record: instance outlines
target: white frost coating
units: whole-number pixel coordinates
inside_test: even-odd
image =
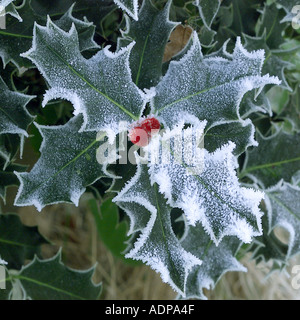
[[[233,53],[233,56],[240,56],[241,53],[243,57],[244,55],[250,59],[257,60],[261,60],[261,69],[264,61],[265,53],[263,49],[257,50],[250,52],[245,49],[242,45],[240,36],[238,36],[236,42],[236,46]]]
[[[0,265],[6,265],[7,263],[5,260],[1,259],[1,256],[0,259]]]
[[[15,201],[15,205],[22,206],[35,205],[39,212],[45,205],[67,202],[72,202],[77,206],[80,197],[86,189],[86,186],[92,184],[101,177],[105,176],[101,167],[94,156],[99,142],[96,141],[96,134],[88,132],[80,133],[78,132],[83,120],[81,115],[72,118],[69,122],[61,126],[43,126],[35,124],[42,136],[43,140],[40,148],[41,156],[30,172],[15,173],[21,183]]]
[[[24,188],[24,184],[21,173],[14,171],[14,173],[17,177],[19,179],[20,185],[18,189],[18,191],[15,199],[16,199],[18,199],[22,193]],[[36,207],[39,212],[42,210],[43,206],[41,202],[37,199],[34,198],[30,199],[30,204],[31,204]],[[24,202],[22,203],[20,203],[19,206],[24,206],[29,205],[28,203]],[[15,205],[17,205],[15,200],[14,206]]]
[[[280,84],[278,78],[267,75],[261,76],[261,71],[264,58],[264,51],[260,50],[251,52],[247,52],[241,44],[240,38],[238,38],[233,54],[226,54],[224,45],[224,53],[220,52],[220,56],[215,56],[203,57],[201,50],[201,46],[197,34],[193,33],[191,49],[178,61],[172,61],[169,66],[168,70],[156,88],[156,95],[151,102],[152,112],[157,114],[162,120],[166,127],[173,128],[175,124],[186,112],[198,118],[207,120],[207,130],[214,126],[228,123],[235,120],[241,120],[239,109],[240,104],[243,97],[247,92],[256,88],[260,89],[267,84]]]
[[[150,87],[149,89],[145,88],[144,90],[145,94],[145,99],[149,101],[153,98],[155,97],[156,93],[155,87]]]
[[[131,202],[133,201],[131,192],[129,190],[135,186],[140,178],[141,173],[142,169],[140,163],[142,160],[139,155],[135,152],[134,154],[137,161],[137,169],[136,173],[132,179],[128,182],[127,182],[125,186],[118,194],[113,200],[113,202]],[[143,206],[152,214],[156,214],[156,209],[147,198],[145,198],[140,195],[136,200]],[[128,232],[128,236],[139,230],[135,229],[134,230],[135,220],[135,216],[131,211],[127,210],[126,211],[126,212],[129,216],[131,220],[130,227]]]
[[[157,199],[154,188],[151,187],[147,170],[147,166],[141,164],[144,160],[135,153],[137,164],[137,170],[136,174],[113,200],[129,215],[131,221],[129,234],[141,230],[141,235],[134,244],[134,248],[125,257],[140,260],[149,265],[154,270],[160,273],[163,281],[169,283],[173,289],[185,296],[185,285],[188,273],[196,265],[200,265],[202,261],[183,249],[173,232],[171,225],[170,214],[170,210],[166,208],[162,200]],[[175,283],[171,273],[176,272],[180,273],[182,283],[180,287]],[[165,241],[162,235],[161,224],[163,224],[164,234]],[[177,270],[178,271],[174,271],[174,265]],[[170,259],[173,261],[170,266]],[[158,209],[160,216],[158,218]],[[156,206],[158,201],[159,207]]]
[[[13,17],[14,17],[20,21],[18,22],[23,22],[23,20],[20,16],[16,10],[14,5],[11,3],[15,0],[0,0],[0,6],[1,6],[5,8],[5,12],[3,13],[11,15]],[[8,8],[6,8],[6,7],[11,4],[12,4],[12,7]]]
[[[197,257],[200,257],[204,260],[202,264],[191,271],[187,280],[187,290],[186,298],[206,299],[206,298],[203,292],[203,288],[210,290],[214,289],[215,285],[224,274],[229,271],[240,271],[245,272],[246,268],[241,265],[235,257],[242,243],[235,237],[227,237],[217,246],[209,241],[211,241],[209,236],[199,224],[194,227],[186,226],[186,232],[182,239],[182,244],[185,249],[193,254]]]
[[[14,1],[15,0],[1,0],[0,3],[1,6],[5,7]]]
[[[18,134],[22,136],[28,137],[28,133],[26,131],[27,127],[31,122],[34,118],[28,111],[25,106],[36,96],[31,96],[10,90],[0,76],[0,101],[1,113],[0,134],[4,134],[8,133],[13,134]]]
[[[74,111],[73,113],[75,116],[83,112],[85,108],[80,107],[83,103],[75,92],[73,93],[69,90],[59,87],[53,87],[45,92],[42,103],[42,107],[45,107],[49,101],[59,98],[65,99],[72,103],[74,107]]]
[[[118,58],[120,56],[126,53],[131,51],[135,44],[135,42],[133,41],[125,47],[123,47],[119,50],[115,52],[109,50],[111,47],[111,45],[107,45],[107,46],[103,48],[103,51],[106,56],[112,59]]]
[[[262,214],[258,207],[260,202],[263,198],[263,193],[251,189],[241,188],[237,178],[235,170],[238,166],[236,158],[231,154],[236,145],[231,142],[212,153],[209,153],[205,150],[201,149],[202,154],[204,151],[204,165],[201,170],[197,170],[197,166],[201,164],[202,158],[197,162],[197,156],[201,158],[200,147],[195,153],[195,160],[198,165],[194,168],[188,170],[198,174],[188,174],[185,166],[173,160],[168,163],[163,162],[149,163],[149,172],[151,176],[151,184],[157,183],[160,187],[160,190],[165,196],[172,207],[178,207],[184,210],[188,223],[194,226],[199,220],[217,246],[225,235],[232,235],[237,236],[244,242],[249,243],[253,236],[260,235],[262,231],[261,224],[261,218]],[[165,134],[159,138],[164,149],[163,141],[169,140],[173,137],[174,139],[188,129],[183,130],[183,125],[184,121],[182,121],[181,126],[177,126],[172,130],[167,130]],[[147,148],[151,159],[152,145],[152,140]],[[204,129],[203,123],[200,123],[199,131]],[[175,155],[174,147],[171,152]],[[157,144],[157,140],[153,143]]]
[[[134,43],[131,43],[116,53],[110,52],[108,46],[89,59],[85,59],[80,51],[77,31],[73,23],[68,33],[56,26],[48,17],[47,26],[43,27],[35,24],[32,48],[22,55],[35,63],[49,84],[51,89],[45,95],[44,105],[50,99],[60,98],[71,100],[75,108],[75,115],[82,113],[85,119],[79,132],[90,131],[113,130],[117,135],[119,121],[125,121],[132,122],[140,117],[146,105],[148,99],[147,95],[132,82],[129,64],[129,56]]]
[[[39,64],[37,60],[34,60],[30,58],[31,54],[33,54],[37,49],[37,41],[36,43],[37,36],[37,32],[38,30],[46,33],[50,36],[51,36],[51,30],[55,30],[55,29],[62,33],[68,38],[74,38],[72,39],[75,43],[78,42],[78,35],[75,26],[75,24],[73,23],[69,32],[66,32],[55,25],[51,20],[49,16],[47,16],[47,22],[46,27],[40,25],[35,22],[34,23],[32,48],[31,48],[27,51],[19,55],[22,57],[27,58],[33,61],[42,73],[44,78],[49,82],[50,79],[48,78],[46,73],[43,69]]]
[[[114,1],[120,8],[128,13],[133,19],[137,21],[138,19],[138,0],[131,0],[131,8],[130,8],[124,3],[130,1],[130,0],[125,1],[123,0],[114,0]]]
[[[193,40],[191,48],[188,51],[179,61],[172,61],[169,63],[175,65],[187,62],[190,58],[191,55],[194,55],[195,51],[199,54],[199,58],[203,58],[200,41],[196,31],[193,31],[191,37]]]

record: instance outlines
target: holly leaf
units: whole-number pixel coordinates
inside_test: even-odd
[[[268,47],[267,42],[267,35],[265,31],[261,37],[251,37],[247,35],[244,35],[245,43],[245,48],[248,50],[264,49],[266,54],[266,58],[263,64],[262,72],[267,73],[280,79],[281,83],[282,88],[292,91],[286,80],[284,73],[284,69],[292,65],[288,62],[282,59],[281,55],[286,54],[290,51],[286,52],[282,50],[272,50]]]
[[[279,226],[287,230],[289,234],[288,250],[286,254],[285,261],[286,261],[300,251],[300,236],[298,231],[300,226],[300,205],[299,200],[300,194],[300,190],[299,186],[293,185],[290,183],[280,180],[276,185],[265,190],[266,197],[266,205],[268,213],[269,227],[269,232],[270,232]]]
[[[26,259],[32,259],[36,255],[40,255],[40,249],[42,244],[49,243],[39,232],[37,227],[29,227],[22,224],[19,217],[15,214],[0,214],[0,254],[1,258],[7,262],[7,268],[12,269],[20,269],[24,264]]]
[[[258,97],[256,97],[256,93],[252,91],[245,94],[242,101],[241,100],[240,109],[240,113],[243,119],[244,119],[250,116],[251,114],[260,112],[261,113],[266,114],[270,116],[272,116],[273,112],[272,109],[271,104],[266,94],[267,88],[265,87],[262,91]],[[276,88],[276,92],[278,92],[278,87],[273,87]]]
[[[13,285],[12,291],[18,289],[20,290],[22,296],[18,299],[47,300],[94,300],[98,299],[102,288],[101,284],[94,285],[91,279],[94,272],[94,268],[85,271],[71,269],[65,266],[61,261],[61,250],[54,257],[47,260],[41,260],[36,257],[18,272],[9,273],[10,276],[9,281],[11,281]]]
[[[7,6],[15,0],[1,0],[0,3],[1,6],[6,7]]]
[[[14,163],[8,165],[4,170],[0,169],[0,196],[3,200],[5,203],[6,191],[7,187],[12,186],[19,186],[19,181],[17,177],[14,172],[22,172],[26,171],[27,167],[27,166],[22,165]]]
[[[0,56],[2,59],[5,67],[9,62],[13,62],[18,68],[24,67],[28,68],[33,66],[28,59],[21,58],[20,54],[30,49],[32,42],[32,31],[35,23],[39,23],[44,24],[46,21],[46,16],[41,16],[32,9],[30,0],[26,0],[24,4],[18,11],[22,18],[22,22],[18,22],[13,18],[11,17],[7,19],[5,30],[0,30]],[[92,49],[99,48],[97,44],[93,41],[94,31],[95,27],[91,23],[74,18],[72,15],[73,5],[60,19],[55,21],[63,30],[68,31],[73,23],[78,31],[79,42],[81,51]],[[53,16],[57,16],[57,12],[53,15]],[[58,12],[60,15],[63,12]]]
[[[226,273],[230,271],[246,272],[247,270],[235,257],[237,252],[240,247],[241,243],[236,237],[225,237],[218,246],[216,246],[200,224],[196,224],[196,226],[189,226],[185,236],[182,242],[183,247],[190,252],[203,261],[203,263],[199,266],[194,267],[188,276],[186,288],[186,299],[207,299],[203,292],[204,288],[213,290],[220,278]]]
[[[283,119],[288,121],[291,123],[293,131],[300,132],[300,87],[298,86],[290,96],[287,104],[283,109],[277,116],[277,119]]]
[[[278,9],[275,3],[269,5],[265,4],[264,8],[261,12],[261,18],[258,24],[257,31],[257,36],[261,36],[265,33],[266,43],[270,50],[277,49],[285,42],[285,40],[282,35],[284,30],[286,29],[287,25],[286,23],[280,23],[284,15],[284,11]]]
[[[196,0],[194,4],[195,5],[197,6],[200,14],[200,16],[206,28],[210,29],[211,25],[215,18],[218,12],[221,2],[221,0]]]
[[[114,0],[115,3],[130,16],[135,20],[138,20],[138,0]]]
[[[0,76],[0,115],[1,113],[0,122],[0,134],[7,134],[5,133],[14,134],[20,134],[28,137],[27,131],[26,133],[27,128],[34,119],[29,113],[26,108],[26,106],[33,98],[33,96],[25,95],[18,92],[10,91]]]
[[[138,16],[139,17],[138,21],[132,21],[126,19],[127,24],[126,31],[122,33],[122,38],[118,38],[118,48],[124,47],[134,40],[135,44],[130,55],[130,66],[132,73],[132,78],[135,84],[141,88],[149,88],[158,84],[162,74],[162,64],[165,48],[172,31],[178,23],[170,22],[169,20],[169,16],[171,1],[168,1],[163,10],[159,10],[152,4],[151,0],[144,0]]]
[[[73,10],[72,14],[78,19],[86,21],[86,19],[91,22],[96,26],[96,32],[98,32],[104,37],[104,31],[106,31],[103,24],[105,22],[105,18],[112,12],[118,8],[111,0],[65,0],[64,1],[58,0],[53,0],[50,2],[47,0],[31,0],[31,5],[35,12],[42,17],[46,17],[47,15],[55,17],[59,13],[65,13],[73,5]]]
[[[234,143],[235,147],[232,153],[237,156],[241,155],[248,147],[258,145],[254,138],[255,129],[251,121],[248,119],[245,121],[235,121],[228,123],[218,125],[211,128],[206,132],[205,137],[205,147],[208,152],[213,152],[219,149],[230,141]]]
[[[24,143],[23,135],[11,134],[3,134],[1,135],[0,136],[0,169],[6,170],[7,166],[12,163],[15,159],[16,154],[19,149],[22,156],[23,143]]]
[[[299,144],[300,133],[289,134],[279,128],[275,133],[268,137],[264,137],[258,130],[256,139],[258,143],[258,147],[256,147],[251,150],[247,150],[246,159],[240,177],[248,176],[260,185],[266,188],[271,186],[277,184],[279,180],[283,179],[286,181],[290,181],[292,177],[300,168],[300,153],[299,148],[295,147]]]
[[[234,39],[238,36],[242,36],[243,33],[251,36],[255,36],[255,29],[259,15],[258,9],[261,7],[262,1],[260,0],[223,0],[218,13],[216,21],[218,22],[218,27],[216,37],[218,44],[218,48],[220,48],[228,38]]]
[[[183,249],[171,226],[171,207],[167,205],[163,195],[159,193],[157,184],[151,185],[147,165],[140,163],[141,160],[137,154],[137,160],[138,164],[136,174],[113,200],[129,215],[131,221],[129,235],[133,234],[140,231],[141,233],[134,246],[124,257],[140,260],[151,266],[151,268],[160,273],[163,281],[168,283],[178,292],[184,296],[186,281],[189,272],[194,265],[201,264],[201,261],[188,252]]]
[[[22,19],[19,15],[16,9],[14,4],[12,2],[15,0],[0,0],[0,7],[1,5],[0,12],[0,16],[6,16],[6,19],[8,14],[17,19],[18,19],[21,23]],[[5,25],[6,27],[6,22]]]
[[[0,300],[7,300],[10,298],[10,294],[12,290],[12,285],[10,281],[7,281],[7,280],[6,276],[8,272],[5,266],[1,266],[0,264],[0,267],[4,267],[3,268],[0,273],[0,287],[3,288],[4,285],[6,289],[0,289]]]
[[[68,100],[73,103],[75,110],[75,114],[83,113],[84,121],[80,130],[95,131],[108,131],[117,134],[119,131],[119,122],[126,121],[131,122],[139,118],[143,110],[146,103],[146,96],[135,85],[131,80],[131,75],[129,67],[129,55],[133,45],[132,44],[116,53],[111,53],[107,47],[100,51],[90,59],[86,59],[80,54],[78,35],[75,27],[72,27],[68,33],[59,28],[49,19],[48,19],[46,28],[35,24],[34,32],[33,47],[29,51],[22,55],[34,62],[44,76],[51,88],[46,92],[43,103],[44,107],[49,100],[60,98]]]
[[[260,263],[262,261],[267,262],[272,261],[272,270],[281,269],[285,266],[287,262],[287,258],[288,246],[279,239],[276,235],[274,231],[275,227],[270,230],[270,224],[266,215],[264,215],[262,219],[263,231],[263,235],[256,238],[255,239],[249,250],[252,254],[252,258],[256,260],[257,263]]]
[[[42,126],[35,124],[43,138],[43,142],[40,149],[41,156],[30,172],[21,173],[15,172],[20,181],[20,186],[15,201],[15,205],[22,206],[35,205],[39,211],[46,205],[61,202],[72,202],[78,205],[79,198],[84,192],[87,186],[91,184],[103,176],[106,176],[96,158],[96,151],[99,143],[94,132],[78,132],[83,122],[82,116],[78,115],[70,120],[67,124],[60,126]]]
[[[276,2],[282,6],[286,13],[286,15],[282,20],[281,22],[288,22],[292,21],[292,19],[296,16],[297,12],[294,12],[293,8],[300,4],[298,0],[276,0]]]
[[[231,141],[211,154],[205,149],[198,146],[198,142],[194,145],[193,139],[199,141],[197,137],[204,129],[205,122],[200,123],[196,126],[189,129],[184,129],[184,120],[173,130],[167,130],[162,137],[158,135],[145,149],[150,155],[149,171],[151,178],[151,183],[157,183],[160,191],[166,198],[171,206],[179,208],[183,210],[189,224],[194,226],[199,221],[216,245],[220,243],[224,236],[236,236],[244,242],[250,242],[253,237],[261,234],[260,218],[262,214],[258,206],[264,195],[253,189],[240,187],[235,170],[238,166],[236,158],[232,153],[235,146]],[[162,153],[158,150],[167,150]],[[181,153],[184,153],[183,159]]]
[[[261,77],[261,69],[264,58],[264,52],[259,50],[251,53],[247,52],[242,46],[238,37],[233,54],[227,53],[225,47],[224,48],[226,58],[214,57],[204,58],[201,52],[201,47],[196,33],[194,33],[192,47],[184,57],[179,61],[172,61],[166,74],[156,88],[156,95],[153,99],[152,104],[152,113],[157,113],[164,125],[170,128],[174,126],[178,118],[184,118],[185,114],[189,114],[201,120],[206,120],[208,129],[214,125],[240,119],[239,112],[239,105],[242,98],[245,93],[255,88],[261,88],[267,84],[279,84],[279,79],[266,75]],[[214,76],[218,73],[218,77]]]
[[[127,232],[128,227],[126,221],[119,221],[119,213],[118,206],[114,203],[113,203],[111,197],[102,202],[100,208],[99,208],[96,200],[92,198],[89,202],[89,206],[94,217],[99,236],[108,249],[117,257],[124,259],[124,255],[123,253],[127,247],[126,242],[128,239]]]
[[[74,3],[66,12],[62,17],[54,22],[57,26],[63,30],[68,31],[72,26],[72,24],[74,24],[78,33],[79,45],[80,50],[81,52],[92,49],[97,49],[101,48],[97,44],[93,39],[95,31],[95,27],[92,22],[84,21],[82,21],[73,17],[72,13],[74,10]]]

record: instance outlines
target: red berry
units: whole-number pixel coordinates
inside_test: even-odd
[[[152,117],[153,118],[146,118],[146,119],[142,121],[141,126],[147,133],[151,134],[151,130],[152,131],[155,131],[153,132],[152,133],[153,134],[157,133],[160,128],[160,124],[158,120],[157,119]]]
[[[141,147],[147,146],[149,142],[150,138],[146,130],[145,131],[142,127],[138,126],[133,128],[129,131],[129,137],[132,143],[137,145]]]
[[[153,134],[159,133],[158,132],[160,128],[160,124],[159,122],[156,118],[150,117],[152,118],[147,118],[143,120],[138,122],[137,126],[133,127],[129,132],[129,137],[132,143],[133,143],[139,146],[143,147],[148,145]]]

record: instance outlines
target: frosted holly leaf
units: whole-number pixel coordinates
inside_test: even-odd
[[[140,117],[146,103],[146,98],[142,91],[138,89],[131,79],[131,73],[129,67],[129,56],[133,43],[116,53],[109,52],[108,46],[89,59],[85,59],[81,54],[79,48],[78,34],[74,24],[68,33],[59,28],[48,18],[46,27],[35,25],[34,31],[33,48],[21,56],[31,59],[41,72],[51,88],[46,92],[43,103],[44,107],[49,100],[60,98],[68,100],[73,103],[75,109],[74,114],[83,114],[84,122],[80,130],[93,131],[108,131],[117,134],[119,131],[119,122],[124,121],[132,122]]]
[[[94,267],[87,270],[75,270],[68,267],[61,262],[61,249],[59,252],[52,258],[45,260],[41,260],[35,256],[35,258],[18,272],[10,272],[8,282],[12,284],[10,295],[14,298],[14,289],[19,289],[21,296],[17,299],[46,300],[94,300],[98,299],[102,289],[101,283],[96,284],[91,280],[95,269]]]
[[[41,156],[30,172],[22,173],[15,172],[20,181],[20,186],[15,201],[15,205],[22,206],[35,205],[39,211],[46,205],[61,202],[72,202],[77,206],[80,197],[85,191],[86,187],[105,175],[100,164],[96,160],[96,150],[99,146],[95,132],[78,132],[83,122],[82,116],[78,115],[70,120],[67,124],[60,126],[41,126],[36,124],[43,138],[43,142],[40,149]]]
[[[257,143],[254,138],[255,129],[251,121],[248,119],[244,121],[235,121],[228,123],[218,125],[211,128],[206,132],[205,137],[205,147],[209,152],[213,152],[229,142],[230,141],[234,142],[235,146],[233,153],[234,155],[238,156],[244,152],[250,146],[257,146]]]
[[[264,49],[266,54],[266,58],[263,65],[262,72],[267,73],[278,78],[282,82],[280,84],[283,88],[292,91],[286,80],[284,73],[285,68],[291,66],[291,63],[283,60],[281,56],[285,54],[289,54],[292,50],[286,50],[286,52],[283,50],[272,50],[268,47],[267,42],[267,35],[265,31],[261,37],[251,37],[247,35],[243,35],[245,40],[245,48],[248,50],[255,50],[259,48]]]
[[[220,6],[221,0],[197,0],[193,3],[198,7],[200,15],[200,16],[205,26],[209,29],[210,29],[211,25],[217,14]]]
[[[282,180],[276,185],[265,190],[266,198],[266,204],[268,212],[269,224],[269,230],[273,230],[274,228],[279,226],[287,230],[289,234],[289,239],[286,260],[296,254],[300,252],[300,236],[299,232],[300,224],[300,190],[299,186],[296,186]]]
[[[257,112],[265,114],[272,116],[273,113],[271,105],[269,100],[267,96],[266,95],[266,89],[264,88],[257,98],[256,93],[252,91],[245,94],[242,101],[241,100],[240,109],[240,113],[242,118],[244,119],[248,117],[252,114]]]
[[[189,272],[193,266],[201,264],[201,261],[188,252],[183,249],[172,228],[170,215],[171,211],[171,207],[167,205],[163,195],[159,193],[157,184],[151,185],[147,165],[141,164],[138,155],[137,157],[138,164],[136,174],[113,200],[129,215],[131,222],[129,235],[141,230],[141,234],[135,243],[133,248],[127,253],[125,257],[143,261],[156,271],[160,273],[163,281],[168,283],[180,294],[185,295],[185,290],[186,280]]]
[[[18,22],[13,18],[7,19],[5,30],[0,30],[0,55],[3,61],[4,67],[8,62],[13,62],[19,69],[22,67],[32,67],[31,62],[27,59],[22,58],[20,54],[30,49],[32,42],[32,31],[35,23],[46,24],[46,16],[41,16],[34,11],[29,0],[25,0],[24,4],[18,11],[22,18],[22,22]],[[95,27],[89,22],[76,19],[72,16],[73,5],[60,19],[55,21],[63,30],[68,31],[71,27],[73,23],[78,31],[80,51],[98,48],[98,45],[93,41],[94,31]]]
[[[276,2],[282,6],[286,13],[286,15],[282,20],[281,22],[290,22],[295,17],[298,12],[297,10],[293,10],[293,8],[300,4],[298,0],[276,0]]]
[[[117,5],[118,6],[128,14],[135,20],[138,20],[138,0],[114,0],[114,1]]]
[[[235,258],[237,252],[240,247],[241,243],[236,237],[225,237],[217,247],[199,223],[195,227],[189,226],[182,241],[182,246],[188,251],[203,261],[201,265],[193,268],[188,277],[186,288],[186,299],[207,299],[203,292],[204,288],[209,289],[213,289],[221,277],[227,272],[232,271],[244,272],[248,270]]]
[[[0,76],[0,134],[7,134],[5,133],[14,134],[20,134],[28,137],[27,131],[26,133],[27,128],[34,119],[29,113],[26,108],[26,106],[33,97],[31,96],[19,93],[19,92],[12,91],[11,92]]]
[[[256,88],[261,88],[267,84],[279,84],[279,80],[275,77],[271,77],[268,75],[261,76],[261,70],[264,59],[264,54],[263,50],[250,53],[245,50],[241,44],[240,38],[238,38],[236,44],[233,54],[225,53],[228,58],[212,57],[206,58],[202,56],[201,49],[197,34],[194,32],[192,47],[184,57],[179,61],[172,61],[166,74],[156,88],[156,95],[153,99],[152,104],[152,111],[160,116],[165,126],[172,128],[176,122],[178,118],[182,118],[186,112],[202,120],[207,120],[209,129],[212,125],[215,125],[234,120],[239,120],[239,105],[242,98],[245,93]]]
[[[8,6],[8,5],[14,1],[15,0],[0,0],[0,5],[4,7]]]
[[[243,169],[240,175],[240,177],[248,176],[265,188],[276,184],[279,180],[283,179],[286,181],[290,181],[292,177],[300,168],[300,150],[299,148],[300,134],[298,133],[291,134],[287,133],[281,129],[276,131],[276,133],[268,137],[264,137],[258,130],[256,139],[258,143],[258,147],[253,148],[253,150],[247,150],[246,158]]]
[[[74,3],[65,14],[58,20],[54,22],[57,26],[63,30],[68,31],[72,26],[72,24],[74,24],[78,33],[78,35],[80,51],[83,51],[91,49],[97,49],[101,48],[97,44],[93,39],[95,31],[95,27],[92,22],[88,22],[85,18],[85,21],[82,21],[73,17],[72,13],[74,9]]]
[[[67,11],[72,5],[75,5],[73,12],[74,17],[85,21],[85,18],[96,26],[96,32],[98,32],[102,35],[104,35],[104,26],[103,24],[105,19],[109,14],[117,9],[116,5],[113,1],[109,0],[63,0],[65,1],[57,0],[53,0],[50,2],[47,0],[31,0],[31,5],[34,11],[41,16],[45,17],[46,16],[54,17],[58,12],[63,13]]]
[[[19,15],[13,3],[11,3],[15,0],[0,0],[0,17],[8,14],[17,19],[18,19],[21,23],[22,19]]]
[[[162,64],[165,47],[173,29],[178,23],[170,22],[169,20],[169,16],[171,1],[168,1],[163,10],[159,10],[152,4],[151,0],[144,0],[139,13],[139,17],[138,21],[132,21],[126,19],[127,24],[126,31],[122,33],[122,38],[118,38],[118,47],[120,48],[129,44],[130,42],[135,41],[135,44],[130,55],[130,65],[132,73],[132,78],[135,84],[141,88],[149,88],[158,84],[162,74]]]
[[[253,237],[262,233],[260,223],[261,213],[258,206],[263,197],[262,193],[249,188],[240,187],[235,170],[238,166],[236,158],[232,153],[235,147],[234,143],[230,142],[211,153],[204,149],[194,145],[195,134],[203,132],[205,121],[184,130],[184,121],[171,131],[167,129],[163,137],[155,136],[145,150],[150,153],[149,171],[151,178],[151,183],[158,183],[160,192],[167,198],[169,205],[183,210],[189,224],[194,225],[199,221],[217,246],[225,235],[236,236],[244,242],[250,242]],[[183,158],[179,158],[183,152]]]

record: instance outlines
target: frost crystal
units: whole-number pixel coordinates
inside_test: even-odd
[[[130,51],[134,43],[116,53],[112,53],[107,47],[100,51],[90,59],[86,59],[80,54],[78,35],[74,23],[68,33],[56,26],[49,18],[46,27],[35,25],[34,32],[33,47],[27,52],[22,55],[35,63],[44,76],[51,88],[47,92],[44,98],[43,105],[44,107],[50,99],[60,98],[68,100],[74,104],[75,114],[83,113],[84,121],[81,130],[89,131],[112,130],[117,134],[119,129],[118,125],[120,121],[126,121],[131,122],[139,118],[146,102],[144,93],[139,89],[135,85],[131,80],[131,73],[129,67],[129,57]]]
[[[168,71],[156,88],[157,93],[152,102],[152,112],[158,114],[162,119],[162,121],[167,127],[172,128],[178,119],[182,118],[183,113],[188,113],[197,117],[198,119],[207,121],[208,129],[213,125],[235,120],[240,120],[239,111],[239,105],[242,98],[245,93],[255,88],[261,88],[267,84],[277,84],[281,82],[277,78],[267,75],[261,76],[261,70],[264,59],[264,51],[260,50],[250,53],[244,49],[238,37],[233,54],[225,52],[224,57],[212,57],[204,58],[202,54],[199,40],[196,32],[193,33],[193,43],[187,54],[180,60],[171,62]]]
[[[149,265],[155,270],[160,273],[163,281],[169,283],[178,292],[185,296],[185,289],[186,281],[189,271],[196,265],[200,265],[202,261],[183,249],[172,228],[170,215],[171,209],[167,204],[162,194],[159,193],[157,186],[151,186],[147,166],[140,163],[141,159],[136,154],[138,165],[136,174],[114,200],[129,216],[131,220],[130,233],[141,231],[140,236],[134,245],[134,247],[125,257],[141,260]]]
[[[184,132],[189,129],[183,129],[183,123],[172,130],[168,130],[162,137],[158,136],[149,145],[146,149],[149,153],[151,158],[153,153],[152,149],[157,150],[157,147],[153,148],[153,144],[160,144],[164,150],[169,145],[170,158],[169,162],[163,161],[162,153],[157,157],[155,162],[149,162],[149,169],[152,186],[155,182],[159,185],[159,189],[165,196],[172,207],[180,207],[184,212],[190,225],[194,225],[199,221],[217,245],[225,235],[235,235],[245,242],[250,242],[253,236],[261,235],[261,226],[260,219],[262,214],[258,207],[263,197],[261,192],[246,188],[240,187],[235,170],[238,165],[235,157],[232,153],[235,145],[230,142],[211,154],[204,149],[197,147],[194,151],[193,158],[195,166],[188,167],[185,162],[179,163],[174,155],[179,154],[174,147],[178,138]],[[203,131],[203,123],[199,123],[196,131]],[[182,149],[187,148],[186,144],[186,140],[181,140],[183,144]]]

